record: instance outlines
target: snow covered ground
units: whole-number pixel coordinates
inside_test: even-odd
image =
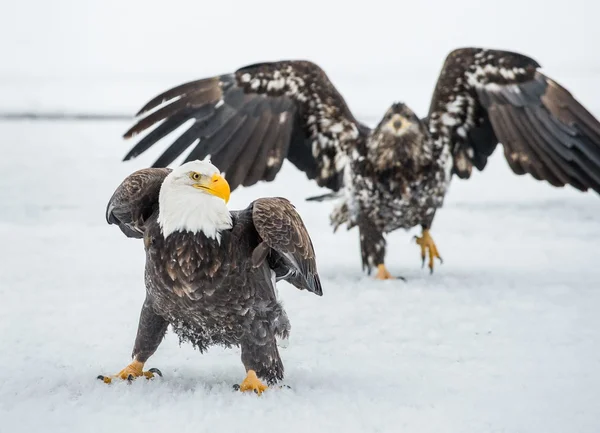
[[[129,122],[0,122],[0,433],[75,432],[229,432],[266,430],[275,432],[596,433],[600,430],[600,218],[600,196],[559,189],[511,173],[499,148],[486,169],[468,181],[455,180],[431,231],[445,261],[432,276],[421,267],[419,249],[410,238],[419,231],[397,232],[388,237],[388,266],[409,281],[377,282],[361,272],[357,231],[333,233],[328,225],[329,204],[305,202],[303,198],[323,192],[287,163],[275,182],[234,192],[230,205],[239,209],[258,196],[285,196],[295,203],[313,237],[324,291],[322,298],[279,284],[292,326],[290,346],[282,351],[289,390],[272,390],[259,397],[231,391],[244,377],[239,350],[213,349],[201,355],[169,333],[147,366],[161,368],[163,379],[104,385],[95,376],[115,373],[128,364],[144,294],[143,275],[144,255],[141,241],[129,239],[103,219],[107,200],[126,174],[151,164],[163,149],[157,148],[133,162],[120,162],[131,144],[120,139]],[[596,54],[600,31],[596,23],[599,5],[588,0],[485,3],[474,0],[394,2],[376,0],[354,6],[314,0],[286,4],[276,0],[213,2],[189,2],[40,0],[7,4],[9,12],[0,14],[0,112],[35,110],[133,114],[150,96],[184,81],[232,70],[247,63],[283,58],[308,58],[322,65],[360,119],[374,125],[391,102],[400,98],[424,116],[444,55],[457,46],[474,45],[523,51],[541,62],[547,73],[570,89],[595,115],[600,116],[600,59]]]
[[[7,122],[0,124],[3,141],[12,149],[0,159],[0,263],[0,432],[71,432],[130,431],[225,432],[246,430],[380,432],[597,432],[600,427],[600,314],[600,269],[598,259],[600,199],[595,195],[554,189],[528,178],[511,175],[499,151],[486,171],[467,182],[456,180],[432,231],[445,261],[432,276],[420,268],[419,248],[411,242],[412,233],[398,232],[389,237],[388,263],[392,272],[404,275],[409,281],[376,282],[361,273],[356,231],[332,233],[327,224],[329,205],[304,202],[303,198],[319,191],[288,163],[276,182],[234,192],[230,207],[241,207],[260,195],[283,195],[295,202],[313,237],[325,290],[322,298],[279,284],[293,327],[289,348],[282,350],[289,390],[268,392],[260,398],[231,391],[231,385],[244,378],[239,350],[213,349],[203,356],[169,334],[147,366],[161,368],[164,379],[108,386],[95,379],[98,374],[115,373],[128,363],[144,293],[142,242],[126,238],[103,220],[106,201],[125,175],[152,162],[159,150],[129,164],[119,161],[130,145],[119,138],[128,123],[85,123]]]

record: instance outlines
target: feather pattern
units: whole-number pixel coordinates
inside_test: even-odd
[[[313,244],[300,216],[295,210],[294,206],[285,198],[278,197],[276,198],[261,198],[254,202],[252,217],[255,228],[260,236],[267,245],[279,255],[273,260],[280,266],[284,265],[290,269],[293,277],[301,279],[306,284],[294,284],[301,289],[304,285],[312,292],[322,296],[322,288],[318,275]]]
[[[583,191],[590,189],[600,193],[600,124],[565,88],[538,70],[541,66],[530,57],[514,52],[476,48],[456,49],[449,54],[442,68],[432,99],[428,116],[428,126],[435,146],[449,146],[454,159],[453,172],[462,178],[469,178],[473,167],[483,171],[489,157],[499,143],[503,144],[505,157],[514,174],[527,174],[557,187],[568,185]]]
[[[232,191],[240,185],[249,186],[261,180],[272,182],[286,158],[320,185],[336,191],[341,188],[341,179],[345,161],[344,154],[351,143],[369,131],[365,126],[358,123],[342,98],[321,68],[308,61],[281,61],[244,66],[235,72],[190,82],[168,90],[149,101],[138,113],[141,118],[123,136],[128,139],[162,121],[133,147],[126,156],[125,160],[136,157],[189,120],[193,120],[192,125],[172,143],[156,161],[153,167],[164,167],[171,163],[187,149],[193,146],[184,162],[205,158],[208,154],[229,178]],[[238,161],[254,161],[252,164],[233,164]]]
[[[139,170],[128,176],[115,191],[110,199],[106,209],[106,219],[109,224],[116,224],[126,236],[136,238],[143,238],[147,223],[158,209],[158,198],[161,184],[167,175],[172,171],[168,168],[150,168]]]

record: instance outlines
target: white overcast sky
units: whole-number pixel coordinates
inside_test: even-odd
[[[369,1],[365,2],[312,0],[304,1],[265,0],[253,1],[189,1],[175,0],[156,2],[145,0],[0,0],[2,5],[0,13],[0,77],[5,87],[24,86],[45,80],[98,83],[107,80],[158,81],[163,85],[177,84],[181,81],[229,71],[247,63],[288,58],[305,58],[318,62],[347,94],[362,91],[346,83],[364,79],[365,87],[376,86],[378,81],[404,80],[401,86],[388,89],[395,95],[401,90],[410,94],[410,76],[425,80],[431,90],[445,55],[455,47],[472,45],[521,51],[535,58],[556,78],[569,77],[573,86],[579,86],[572,77],[580,71],[600,73],[600,28],[597,24],[600,8],[593,0],[513,0],[501,1],[451,0]],[[164,90],[154,84],[140,94],[151,91]],[[392,96],[383,95],[386,106]]]

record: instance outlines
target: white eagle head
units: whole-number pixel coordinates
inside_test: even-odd
[[[197,160],[188,162],[174,169],[163,181],[159,195],[159,212],[158,221],[165,239],[175,231],[196,233],[203,232],[208,238],[214,238],[220,241],[220,231],[232,228],[232,221],[227,205],[230,195],[230,188],[228,183],[220,173],[219,169],[207,159],[203,161]]]

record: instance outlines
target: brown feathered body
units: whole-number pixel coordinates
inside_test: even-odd
[[[258,265],[254,265],[248,253],[253,251],[261,241],[252,224],[250,207],[246,212],[237,212],[232,215],[233,229],[221,232],[220,242],[201,233],[175,232],[165,239],[156,220],[149,224],[145,237],[146,251],[146,279],[148,295],[154,299],[155,310],[172,323],[181,322],[183,327],[189,327],[202,331],[194,343],[202,350],[213,344],[231,345],[239,343],[246,327],[252,326],[258,312],[265,312],[264,322],[276,324],[285,317],[275,297],[273,271],[267,259]],[[287,336],[288,325],[287,320],[280,329],[276,326],[270,331],[281,336]]]
[[[447,147],[437,146],[430,139],[429,133],[425,126],[406,105],[399,103],[392,105],[381,121],[362,143],[357,144],[346,168],[344,189],[338,198],[330,217],[334,230],[344,223],[348,229],[358,225],[363,266],[368,272],[384,262],[386,246],[384,234],[400,229],[409,229],[417,225],[430,227],[437,208],[442,206],[450,178],[451,159]]]
[[[271,384],[283,378],[283,366],[277,349],[276,338],[287,338],[291,328],[286,313],[276,295],[276,281],[284,279],[300,289],[322,295],[321,283],[317,272],[313,246],[300,217],[291,203],[283,198],[262,198],[254,201],[245,210],[231,211],[231,228],[220,232],[219,238],[207,236],[203,232],[176,231],[165,237],[159,223],[158,197],[160,182],[170,170],[144,169],[129,176],[117,190],[109,202],[107,220],[118,225],[126,233],[142,233],[146,255],[145,277],[146,297],[142,310],[138,332],[132,356],[144,362],[157,348],[169,324],[182,341],[190,342],[202,352],[214,344],[226,347],[241,346],[243,364]],[[138,219],[127,218],[133,206],[137,211]]]

